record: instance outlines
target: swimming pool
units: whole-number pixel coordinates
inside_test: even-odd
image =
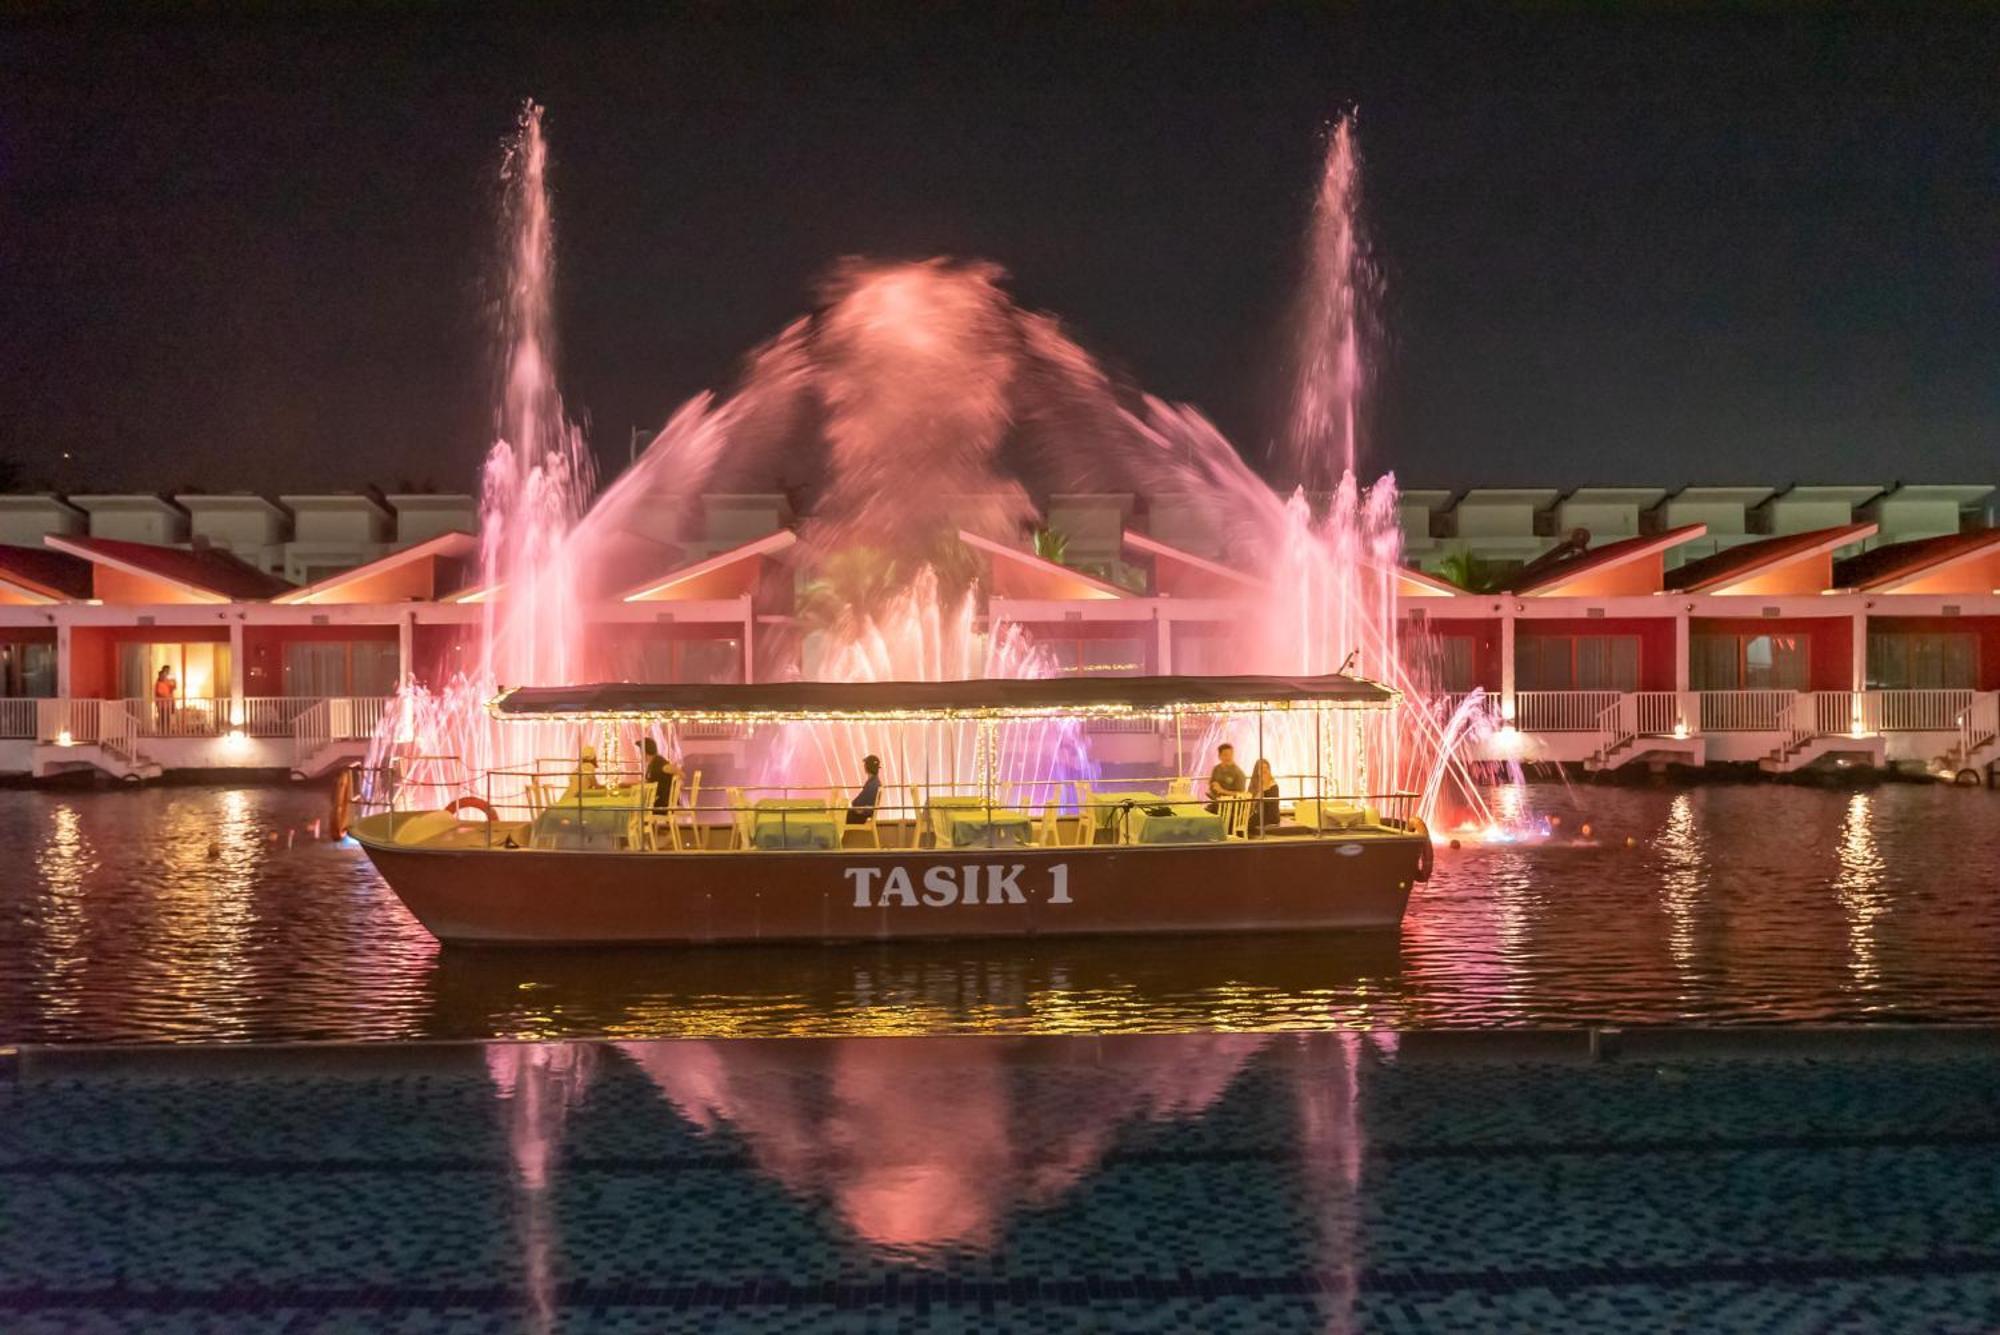
[[[0,1324],[10,1331],[679,1330],[1988,1330],[2000,1324],[2000,1034],[1987,1029],[1892,1031],[1558,1031],[800,1039],[204,1049],[27,1049],[0,1084]]]

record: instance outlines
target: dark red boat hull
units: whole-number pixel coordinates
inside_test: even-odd
[[[430,933],[446,943],[506,945],[875,941],[926,938],[1392,929],[1399,925],[1413,884],[1429,872],[1429,839],[1424,833],[1381,833],[1181,845],[807,852],[588,852],[397,845],[360,822],[354,832],[391,887]]]

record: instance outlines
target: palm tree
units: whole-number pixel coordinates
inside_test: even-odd
[[[1460,548],[1446,554],[1439,563],[1436,572],[1440,578],[1469,592],[1479,593],[1490,591],[1493,580],[1493,572],[1487,563],[1466,548]]]

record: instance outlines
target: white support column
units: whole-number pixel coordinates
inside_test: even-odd
[[[233,609],[228,615],[230,662],[229,693],[230,697],[229,720],[232,727],[242,727],[246,718],[244,699],[247,674],[244,613],[238,609]]]
[[[1156,675],[1173,675],[1176,667],[1171,660],[1171,621],[1161,616],[1157,605],[1153,610],[1156,641]]]
[[[754,634],[755,612],[752,598],[745,596],[743,602],[742,680],[747,684],[755,681]]]
[[[1868,616],[1865,609],[1856,611],[1852,614],[1851,677],[1850,689],[1858,693],[1867,690],[1867,662]]]
[[[72,628],[67,622],[58,620],[56,627],[56,647],[57,669],[56,697],[63,699],[71,698],[72,690]]]
[[[1857,736],[1867,732],[1868,707],[1867,703],[1868,617],[1865,607],[1852,613],[1851,638],[1850,688],[1853,692],[1850,723],[1851,729]]]
[[[398,646],[398,688],[408,687],[413,680],[414,635],[415,611],[405,611],[397,618]]]
[[[1681,734],[1691,735],[1697,730],[1699,712],[1691,694],[1691,650],[1690,615],[1685,604],[1674,615],[1674,651],[1675,711]]]
[[[1684,693],[1690,690],[1691,672],[1691,652],[1690,615],[1684,606],[1675,613],[1674,621],[1675,689],[1676,693]]]
[[[1516,634],[1515,615],[1512,605],[1503,602],[1501,616],[1501,718],[1510,724],[1516,717]]]

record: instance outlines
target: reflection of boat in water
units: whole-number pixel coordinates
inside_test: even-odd
[[[954,1031],[1029,1033],[1124,1030],[1264,1029],[1398,1020],[1378,1009],[1400,995],[1401,945],[1395,934],[1332,932],[1275,936],[1107,937],[1088,940],[862,943],[836,949],[779,944],[754,951],[677,950],[646,947],[495,951],[447,947],[437,953],[428,984],[428,1032],[549,1037],[643,1032],[654,1035],[896,1033]]]
[[[794,789],[754,800],[734,789],[719,829],[656,815],[651,789],[577,787],[561,800],[509,809],[480,793],[519,775],[484,775],[452,808],[477,798],[488,819],[471,821],[454,809],[376,812],[351,828],[398,896],[444,942],[534,944],[806,941],[1391,928],[1399,924],[1413,884],[1429,875],[1430,839],[1405,796],[1341,793],[1325,777],[1342,748],[1343,711],[1387,709],[1395,695],[1375,684],[1335,675],[1310,678],[1072,678],[911,683],[625,686],[517,689],[492,707],[499,720],[596,725],[841,723],[902,758],[905,774],[958,773],[961,731],[971,730],[975,777],[914,787],[910,822],[851,821],[844,795]],[[1181,791],[1070,796],[1065,776],[1020,766],[1033,749],[1009,744],[1010,731],[1099,718],[1171,720],[1269,716],[1310,731],[1313,772],[1288,776],[1291,820],[1266,825],[1269,803],[1236,797],[1204,805]],[[949,756],[924,749],[948,737]]]

